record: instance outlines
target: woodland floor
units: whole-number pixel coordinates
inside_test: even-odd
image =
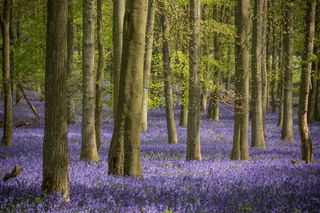
[[[10,171],[16,165],[24,166],[24,170],[17,178],[4,182],[0,179],[0,212],[176,212],[320,212],[320,123],[311,124],[311,133],[314,140],[314,152],[315,162],[311,165],[304,164],[300,159],[300,144],[297,123],[295,117],[294,140],[291,144],[280,142],[280,131],[276,124],[276,114],[268,113],[266,118],[267,126],[266,138],[267,148],[263,150],[250,149],[251,160],[243,162],[229,160],[232,145],[233,127],[233,117],[232,106],[222,105],[221,110],[222,119],[218,122],[207,120],[204,115],[201,124],[201,140],[202,152],[204,160],[195,162],[185,162],[186,140],[186,129],[178,127],[179,145],[167,145],[167,135],[165,115],[164,109],[154,109],[149,111],[149,130],[141,134],[142,145],[141,146],[143,171],[144,177],[140,179],[111,177],[107,175],[107,155],[113,127],[110,119],[103,123],[103,144],[99,154],[101,159],[96,163],[85,163],[79,160],[81,137],[81,116],[77,115],[77,124],[70,127],[69,132],[70,173],[71,185],[71,200],[67,203],[56,197],[44,198],[40,196],[40,190],[42,175],[42,155],[43,121],[25,128],[14,129],[14,145],[10,147],[0,147],[0,177]],[[23,104],[15,110],[16,117],[23,116],[32,117],[28,110],[23,111],[27,106]],[[35,102],[40,112],[43,118],[43,103]]]

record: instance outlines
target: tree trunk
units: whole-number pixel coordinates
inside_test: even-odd
[[[263,18],[264,8],[263,1],[259,0],[254,0],[254,16],[253,23],[252,46],[252,72],[251,103],[251,107],[252,129],[252,138],[251,142],[253,147],[260,148],[265,148],[265,143],[263,127],[263,115],[262,82],[262,63],[263,49],[262,45],[263,35]]]
[[[95,48],[94,43],[95,35],[94,37],[95,15],[95,0],[84,0],[83,17],[83,77],[83,95],[82,118],[82,141],[80,158],[83,160],[89,160],[98,161],[98,156],[96,143],[95,122],[95,87],[96,77],[94,69],[94,54]]]
[[[317,93],[316,97],[315,112],[315,119],[316,121],[320,121],[320,66],[319,62],[318,62],[317,69],[317,90],[316,95]],[[320,60],[320,56],[318,56],[318,61],[319,61]]]
[[[218,121],[219,119],[220,98],[221,76],[219,72],[219,70],[215,70],[214,72],[213,81],[214,85],[210,96],[210,106],[208,110],[208,115],[206,116],[210,119]],[[217,62],[221,60],[221,47],[219,35],[216,31],[214,34],[214,58]],[[216,21],[220,21],[218,19],[218,8],[216,5],[213,9],[213,17]]]
[[[277,86],[276,82],[277,78],[277,74],[276,72],[278,69],[277,64],[278,66],[278,48],[279,42],[277,41],[276,34],[276,26],[274,21],[272,21],[272,53],[271,72],[271,81],[270,85],[271,89],[271,100],[272,112],[275,113],[276,113],[277,107]]]
[[[153,33],[154,29],[154,24],[155,10],[156,0],[149,0],[148,5],[148,15],[147,19],[146,36],[145,58],[144,61],[144,80],[143,97],[142,110],[141,127],[141,131],[147,131],[148,127],[148,112],[149,90],[149,85],[151,68],[152,58],[153,45],[154,35]]]
[[[67,108],[67,78],[66,74],[67,64],[67,32],[68,10],[68,0],[48,0],[47,9],[48,7],[47,25],[46,48],[45,89],[45,121],[44,134],[43,157],[43,174],[42,191],[45,193],[50,193],[57,192],[61,193],[65,199],[69,198],[70,189],[69,176],[69,162],[67,140],[67,124],[66,120]]]
[[[176,128],[174,113],[174,104],[173,99],[171,74],[170,61],[170,25],[168,16],[166,11],[168,2],[165,1],[167,0],[162,0],[160,1],[162,29],[163,45],[162,49],[163,55],[163,61],[164,83],[164,87],[165,105],[167,125],[168,135],[168,143],[171,144],[177,144],[178,142],[178,138]]]
[[[102,117],[103,95],[103,87],[104,73],[105,53],[104,54],[105,49],[104,45],[103,28],[103,19],[102,15],[103,13],[102,9],[103,5],[103,1],[101,0],[97,0],[97,20],[98,42],[98,49],[99,55],[98,62],[98,66],[96,82],[96,95],[95,116],[95,121],[96,139],[97,149],[99,150],[101,145],[101,141],[102,135],[101,136],[102,122]]]
[[[320,121],[320,53],[319,55],[320,46],[319,42],[316,42],[314,44],[317,51],[314,51],[317,56],[318,61],[317,63],[316,70],[317,82],[316,93],[315,110],[315,114],[314,116],[316,121]],[[319,27],[320,21],[320,4],[317,5],[316,15],[315,34],[316,38],[314,38],[318,41],[320,40],[320,25]]]
[[[283,22],[284,22],[283,37],[283,64],[284,68],[283,75],[284,80],[283,85],[284,89],[283,104],[283,118],[281,138],[283,140],[291,142],[293,138],[293,120],[292,91],[293,83],[292,85],[293,66],[292,62],[293,58],[293,23],[294,21],[292,0],[285,4]]]
[[[181,103],[180,106],[180,126],[183,127],[187,127],[188,119],[188,110],[187,105],[189,105],[185,103]],[[182,93],[185,93],[183,90]]]
[[[115,115],[116,115],[117,107],[119,92],[120,72],[121,66],[122,46],[123,40],[123,26],[125,10],[126,0],[113,0],[113,62],[112,66],[113,70],[113,113],[114,121],[116,120]]]
[[[124,29],[124,37],[123,44],[125,48],[123,49],[121,65],[120,82],[119,98],[116,116],[116,120],[111,143],[110,146],[108,160],[108,174],[124,176],[142,177],[142,172],[140,156],[140,131],[142,104],[143,88],[143,67],[145,44],[145,36],[147,13],[147,1],[143,0],[133,0],[128,2],[126,9]]]
[[[13,133],[13,109],[12,88],[12,84],[10,62],[10,16],[12,4],[11,0],[4,0],[3,5],[3,11],[0,18],[1,18],[2,42],[2,52],[3,74],[3,82],[4,88],[3,86],[4,100],[4,126],[2,140],[2,145],[7,146],[12,145]]]
[[[301,141],[301,145],[302,159],[307,163],[311,163],[313,160],[313,156],[312,141],[308,126],[307,118],[308,110],[308,101],[310,81],[311,72],[312,64],[310,61],[310,57],[312,57],[313,52],[313,48],[315,28],[315,18],[316,0],[308,0],[307,2],[308,8],[306,14],[306,29],[305,44],[305,48],[302,60],[302,68],[300,86],[299,104],[298,121]]]
[[[71,88],[71,81],[74,64],[74,60],[73,56],[74,52],[74,45],[73,34],[74,36],[73,27],[73,0],[69,0],[68,23],[68,38],[67,43],[68,41],[67,52],[67,69],[68,85],[67,108],[67,123],[70,124],[75,124],[76,122],[75,106],[73,96],[73,91],[69,88]]]
[[[190,0],[190,26],[191,34],[189,60],[189,90],[188,113],[187,141],[187,151],[186,160],[201,160],[202,158],[201,154],[200,139],[200,97],[201,93],[200,84],[200,30],[200,22],[201,18],[200,13],[200,0]]]
[[[248,137],[249,109],[249,55],[250,13],[250,0],[237,0],[236,7],[236,17],[238,17],[235,22],[236,22],[236,40],[235,44],[236,48],[236,86],[235,115],[233,145],[231,156],[231,160],[249,160],[250,158],[249,154]]]
[[[201,86],[201,108],[201,112],[206,113],[207,111],[207,91],[206,82],[205,76],[209,68],[208,63],[206,62],[204,62],[203,68],[204,66],[203,72],[200,68],[201,76],[201,82],[200,80]],[[209,37],[208,35],[204,35],[203,38],[203,56],[205,57],[209,57]],[[208,4],[204,3],[202,11],[202,19],[204,22],[208,20],[207,9],[208,11]]]
[[[17,19],[16,30],[17,42],[19,47],[21,47],[21,41],[20,43],[21,37],[21,31],[20,24],[20,20],[19,15]],[[21,104],[21,102],[23,98],[21,92],[17,87],[15,91],[16,93],[16,100],[15,105],[18,105],[20,102]]]
[[[281,128],[282,128],[283,122],[284,103],[284,75],[283,56],[283,39],[282,32],[280,37],[279,54],[279,65],[278,63],[279,69],[278,74],[279,78],[278,83],[279,87],[278,88],[279,104],[278,117],[277,126]]]
[[[308,119],[308,123],[311,123],[315,121],[315,111],[316,101],[317,83],[317,64],[316,62],[312,62],[311,77],[311,82],[309,94],[308,101],[308,113],[307,115]]]
[[[263,134],[265,134],[265,121],[266,113],[268,105],[268,84],[267,65],[267,36],[268,32],[267,27],[267,1],[269,0],[261,0],[261,4],[263,4],[263,13],[261,14],[262,20],[262,24],[261,22],[262,28],[262,40],[261,38],[262,46],[262,52],[261,56],[262,58],[261,62],[262,84],[262,102],[263,124],[262,122],[263,128]]]

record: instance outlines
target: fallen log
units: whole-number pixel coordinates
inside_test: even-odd
[[[3,177],[3,181],[8,181],[8,180],[16,177],[23,171],[23,167],[19,166],[15,166],[11,172],[4,175],[6,176]]]

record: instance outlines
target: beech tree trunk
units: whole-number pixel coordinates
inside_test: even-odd
[[[318,78],[317,83],[316,101],[315,106],[315,119],[316,121],[320,121],[320,65],[318,61],[317,70],[317,74]],[[320,56],[318,56],[318,60],[320,60]]]
[[[267,27],[268,23],[267,22],[267,1],[269,0],[261,0],[261,4],[263,5],[263,13],[261,14],[262,20],[261,24],[262,30],[261,40],[262,44],[261,66],[262,80],[262,102],[263,124],[262,122],[263,128],[263,133],[265,136],[265,121],[266,113],[268,105],[268,89],[269,85],[268,84],[267,65],[268,62],[267,57],[267,36],[268,32]]]
[[[48,13],[47,20],[46,51],[45,76],[45,120],[44,133],[43,156],[43,172],[42,191],[45,193],[50,193],[57,192],[62,193],[64,199],[68,199],[70,193],[69,170],[69,162],[67,140],[67,122],[66,118],[67,110],[67,40],[68,4],[68,0],[48,0],[47,9]]]
[[[311,123],[315,121],[315,111],[316,101],[317,83],[317,63],[313,62],[312,61],[311,76],[311,81],[309,94],[308,101],[308,112],[307,116],[308,120],[308,123]]]
[[[237,0],[236,5],[236,15],[237,19],[235,19],[236,29],[235,45],[236,47],[236,80],[235,84],[236,88],[235,113],[234,131],[233,142],[233,146],[231,156],[231,160],[249,160],[250,158],[249,154],[248,135],[249,109],[249,55],[250,13],[250,0]]]
[[[299,104],[298,121],[301,141],[301,145],[302,159],[307,163],[311,163],[313,160],[313,154],[312,141],[308,126],[307,118],[308,110],[308,101],[310,81],[311,72],[312,64],[310,61],[310,57],[312,56],[313,52],[313,48],[315,28],[315,20],[316,0],[308,0],[307,2],[308,8],[306,14],[306,29],[305,44],[305,48],[302,60],[302,68],[300,86]]]
[[[320,56],[319,52],[320,48],[320,43],[318,42],[314,42],[315,47],[314,51],[315,55],[318,51],[317,57],[318,61],[317,60],[317,65],[315,69],[316,71],[317,81],[316,86],[317,84],[316,91],[315,111],[315,115],[314,116],[316,121],[320,121]],[[318,2],[316,9],[316,15],[315,32],[315,41],[320,41],[320,5]]]
[[[140,177],[142,176],[142,172],[140,156],[140,131],[143,91],[143,68],[145,45],[145,37],[148,3],[144,0],[132,0],[128,2],[126,9],[123,46],[127,48],[123,49],[121,65],[119,97],[115,125],[109,151],[108,162],[108,174],[115,175]]]
[[[278,117],[277,126],[281,128],[282,128],[283,121],[284,103],[284,75],[283,56],[283,39],[282,32],[280,37],[279,58],[279,65],[278,63],[279,68],[278,77],[279,75],[278,85],[279,85],[278,89],[279,103]]]
[[[153,33],[154,29],[154,22],[155,12],[156,0],[149,0],[148,5],[148,15],[147,19],[146,36],[145,58],[144,59],[144,80],[143,97],[142,110],[141,127],[141,131],[147,131],[148,127],[148,112],[149,90],[149,85],[151,68],[152,58],[153,45],[154,35]]]
[[[168,143],[171,144],[177,144],[178,142],[178,138],[176,128],[174,113],[174,106],[172,88],[172,81],[170,63],[170,24],[167,12],[167,7],[166,5],[170,2],[166,2],[166,0],[161,0],[160,2],[161,18],[162,26],[163,48],[162,46],[163,57],[163,61],[164,83],[164,89],[165,105],[167,125],[168,137]]]
[[[113,0],[113,65],[112,63],[113,73],[113,113],[114,121],[116,120],[115,115],[116,115],[119,92],[120,73],[121,63],[123,36],[123,29],[125,10],[126,0]]]
[[[292,61],[293,59],[293,20],[294,22],[292,0],[290,0],[285,4],[283,22],[284,22],[283,37],[283,64],[284,68],[283,75],[284,80],[283,85],[284,89],[283,104],[283,117],[281,137],[282,140],[291,142],[293,138],[293,120],[292,91],[293,83],[292,85],[293,67]]]
[[[76,122],[75,106],[73,96],[73,91],[69,88],[71,88],[71,81],[74,64],[74,56],[73,58],[74,50],[74,42],[73,37],[74,33],[73,28],[73,0],[69,0],[68,23],[68,32],[67,43],[68,41],[67,48],[67,67],[68,85],[67,108],[67,120],[68,124],[75,124]]]
[[[265,148],[265,143],[263,125],[264,120],[263,117],[263,110],[262,87],[262,63],[263,49],[262,45],[263,29],[262,30],[263,24],[263,17],[264,9],[263,0],[254,0],[254,16],[253,23],[252,46],[252,73],[251,71],[252,76],[251,99],[251,105],[252,127],[252,138],[251,142],[253,147],[260,148]]]
[[[4,125],[1,145],[8,146],[12,145],[13,141],[12,142],[13,136],[13,108],[12,89],[12,85],[10,61],[10,17],[12,4],[11,0],[3,0],[3,10],[1,13],[1,20],[2,42],[2,47],[3,79],[3,83],[4,105]]]
[[[83,2],[84,6],[83,11],[83,53],[82,57],[83,63],[83,95],[82,118],[82,141],[80,158],[83,160],[89,160],[98,161],[99,157],[98,157],[96,141],[95,124],[95,89],[96,77],[94,69],[94,54],[95,48],[94,44],[95,38],[94,34],[95,18],[95,0],[84,0]]]
[[[103,84],[104,76],[105,52],[104,54],[105,49],[104,45],[103,28],[103,19],[102,15],[103,13],[102,9],[103,5],[103,0],[97,0],[97,20],[98,42],[98,50],[99,54],[98,61],[98,67],[96,81],[96,94],[95,115],[95,122],[96,138],[97,150],[99,150],[101,145],[102,135],[101,136],[102,122],[102,118],[103,96]]]
[[[17,19],[16,30],[16,34],[17,44],[20,48],[21,46],[21,33],[20,20],[19,15]],[[16,91],[16,100],[15,105],[17,105],[22,102],[23,97],[21,93],[20,89],[16,88],[15,93]]]
[[[190,0],[190,26],[191,34],[189,60],[189,90],[188,113],[187,141],[187,151],[186,160],[201,160],[202,158],[201,154],[200,139],[200,95],[201,97],[200,81],[200,25],[201,18],[200,11],[200,0]]]

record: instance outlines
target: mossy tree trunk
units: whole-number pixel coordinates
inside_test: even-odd
[[[252,75],[251,98],[251,107],[252,129],[252,136],[251,141],[252,147],[263,148],[265,147],[265,143],[263,127],[263,121],[264,123],[263,114],[263,110],[262,87],[262,62],[263,50],[262,43],[263,45],[262,39],[263,35],[263,17],[264,9],[263,0],[254,0],[254,12],[252,42],[252,70],[251,75]]]
[[[160,6],[161,14],[162,33],[163,43],[162,49],[163,57],[163,63],[164,83],[164,87],[165,107],[167,124],[168,138],[168,144],[178,144],[178,139],[174,114],[174,105],[172,87],[172,81],[170,63],[170,23],[167,10],[169,2],[165,0],[161,0],[159,6]]]
[[[73,23],[73,0],[69,0],[68,21],[68,32],[67,43],[68,41],[67,48],[67,66],[68,86],[67,107],[67,120],[68,124],[75,124],[76,122],[75,106],[72,92],[73,93],[71,85],[71,81],[74,64],[74,41],[73,34],[74,36]]]
[[[201,94],[200,83],[200,23],[201,19],[200,10],[200,0],[190,0],[190,25],[191,37],[189,49],[189,90],[188,113],[187,141],[187,151],[186,160],[201,160],[202,158],[201,154],[200,137],[200,105],[201,101],[200,98]]]
[[[315,28],[315,18],[316,4],[316,0],[308,0],[307,2],[308,8],[306,14],[306,29],[305,42],[304,53],[302,59],[302,68],[300,86],[299,104],[298,119],[299,128],[301,141],[301,145],[302,159],[307,163],[311,163],[313,160],[313,152],[311,135],[310,135],[307,118],[308,110],[308,101],[310,82],[312,64],[309,59],[312,57],[313,51],[314,38]]]
[[[235,20],[236,28],[235,44],[236,48],[236,74],[235,85],[236,89],[235,112],[234,132],[233,141],[233,146],[231,156],[232,160],[250,160],[248,138],[249,107],[249,55],[250,13],[250,0],[237,0],[236,5],[236,17],[239,17]]]
[[[68,0],[48,0],[47,8],[48,8],[47,24],[46,47],[45,80],[45,120],[44,133],[43,156],[43,172],[42,191],[45,193],[50,193],[57,192],[62,193],[64,198],[68,199],[70,191],[69,174],[69,164],[67,140],[67,122],[66,118],[67,110],[67,39],[68,5]]]
[[[95,48],[94,44],[95,38],[94,34],[95,22],[95,8],[96,0],[84,0],[83,3],[83,53],[82,57],[83,69],[83,90],[82,113],[82,139],[80,159],[85,160],[89,160],[98,161],[98,156],[96,143],[95,122],[95,87],[96,79],[94,63],[94,54]]]
[[[142,104],[143,88],[143,67],[145,47],[145,37],[148,2],[144,0],[133,0],[128,2],[125,15],[123,44],[126,48],[123,49],[122,55],[120,79],[119,96],[115,125],[109,151],[108,162],[108,174],[115,175],[140,177],[142,176],[142,172],[140,156],[140,131]]]
[[[98,43],[98,67],[96,81],[96,94],[95,115],[95,123],[96,139],[97,149],[99,150],[101,145],[102,135],[101,136],[102,122],[102,118],[103,96],[103,83],[104,77],[105,51],[103,32],[103,15],[102,17],[103,12],[102,9],[103,5],[103,1],[101,0],[97,0],[97,21]]]
[[[278,86],[279,84],[278,90],[279,104],[277,124],[278,127],[282,128],[283,120],[284,102],[284,77],[283,54],[283,42],[282,33],[281,33],[280,38],[279,51],[278,49],[279,55],[279,59],[278,68],[279,66],[278,75]]]
[[[115,115],[116,115],[118,98],[119,94],[120,73],[121,65],[122,48],[123,42],[123,29],[125,10],[126,0],[113,0],[113,39],[113,61],[112,65],[113,83],[113,113],[114,121],[116,120]]]
[[[282,126],[281,139],[287,141],[291,142],[293,138],[293,118],[292,89],[293,85],[292,81],[293,73],[293,66],[292,62],[293,58],[293,23],[294,19],[293,15],[293,4],[292,0],[289,0],[286,4],[285,2],[283,21],[284,25],[283,34],[283,79],[284,77],[283,86],[284,90],[283,101],[283,119]]]
[[[152,58],[153,47],[154,33],[154,22],[155,12],[156,0],[149,0],[148,5],[148,15],[147,19],[146,36],[145,58],[144,59],[144,80],[143,97],[142,110],[141,127],[141,131],[147,131],[148,127],[148,112],[149,90],[149,86],[151,68]]]
[[[1,20],[2,42],[2,60],[3,66],[2,70],[3,74],[3,83],[4,105],[4,126],[1,145],[8,146],[12,145],[13,141],[13,107],[12,88],[11,69],[10,64],[11,66],[10,59],[10,25],[11,25],[10,21],[12,2],[11,0],[3,0],[3,11],[1,11]]]

